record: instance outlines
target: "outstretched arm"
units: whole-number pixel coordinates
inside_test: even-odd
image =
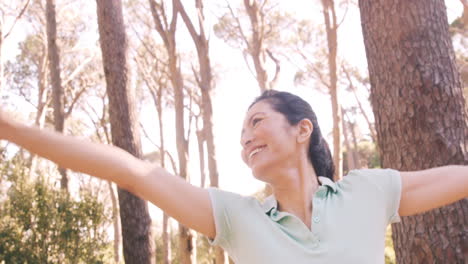
[[[462,166],[452,165],[419,171],[405,172],[401,172],[402,186],[402,192],[399,210],[399,214],[402,216],[412,215],[440,207],[468,197],[468,166]]]
[[[84,173],[103,179],[113,181],[122,188],[127,190],[144,199],[153,203],[184,225],[202,233],[211,238],[215,238],[215,227],[210,198],[207,190],[191,185],[179,177],[172,175],[163,169],[138,159],[121,149],[116,147],[95,143],[54,132],[24,125],[9,118],[0,109],[0,139],[8,140],[36,154],[52,161],[65,168]]]

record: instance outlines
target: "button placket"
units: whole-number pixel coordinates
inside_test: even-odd
[[[321,240],[319,234],[319,230],[321,219],[322,211],[324,204],[324,200],[323,202],[324,197],[326,194],[327,190],[325,186],[320,186],[319,188],[313,197],[313,203],[312,220],[311,218],[312,224],[312,229],[316,231],[314,233],[313,235],[314,239],[313,243],[314,247],[319,246],[321,242]]]

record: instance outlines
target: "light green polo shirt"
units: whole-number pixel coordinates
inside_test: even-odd
[[[216,230],[216,236],[212,243],[220,246],[227,251],[236,264],[311,264],[315,263],[324,264],[342,263],[351,264],[375,264],[384,263],[385,232],[388,224],[399,221],[398,211],[401,194],[401,180],[399,172],[391,169],[368,169],[352,171],[340,181],[335,183],[324,177],[318,177],[321,185],[312,198],[313,205],[311,223],[311,230],[298,218],[291,214],[277,210],[277,202],[273,196],[268,197],[263,204],[252,197],[247,197],[213,188],[208,188],[214,211]]]

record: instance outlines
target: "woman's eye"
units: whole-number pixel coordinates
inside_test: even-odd
[[[252,123],[254,126],[263,119],[260,118],[256,118],[252,120]]]

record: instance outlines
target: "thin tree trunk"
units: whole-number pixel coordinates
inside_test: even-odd
[[[244,6],[249,18],[252,31],[252,35],[250,39],[243,39],[246,43],[248,52],[252,58],[254,65],[256,75],[256,79],[260,88],[261,92],[274,88],[280,72],[280,63],[264,45],[264,36],[267,29],[265,24],[263,10],[261,10],[258,0],[244,0]],[[266,68],[267,56],[276,64],[276,70],[273,78],[270,81]]]
[[[426,1],[422,0],[408,1],[404,0],[386,1],[360,0],[359,3],[371,85],[371,100],[375,116],[379,147],[383,166],[405,171],[423,169],[450,164],[468,164],[468,117],[463,99],[461,82],[455,61],[455,56],[448,28],[446,8],[443,0]],[[403,217],[401,224],[393,224],[392,234],[398,263],[466,263],[467,253],[468,199],[412,217]]]
[[[47,78],[47,66],[48,62],[47,49],[46,47],[43,48],[44,53],[42,57],[42,61],[38,62],[38,79],[37,83],[38,87],[38,98],[36,115],[34,124],[40,128],[44,127],[46,112],[50,101],[49,98],[47,89],[48,85]],[[29,160],[27,162],[29,169],[29,178],[31,179],[35,174],[37,166],[38,158],[36,154],[30,154]]]
[[[113,240],[114,248],[114,260],[116,264],[120,263],[122,246],[122,238],[120,221],[119,216],[119,210],[118,203],[117,199],[112,182],[108,181],[107,180],[108,184],[109,192],[111,198],[112,210],[112,219],[114,231],[114,242]],[[107,144],[111,144],[110,134],[106,125],[106,102],[103,96],[102,101],[103,107],[102,111],[102,115],[98,123],[95,124],[96,129],[96,133],[101,140],[101,142],[105,142]],[[104,138],[101,137],[98,129],[99,125],[103,128],[104,134]]]
[[[122,12],[122,4],[120,0],[97,0],[98,26],[99,30],[107,92],[109,100],[109,114],[111,126],[112,140],[114,145],[127,151],[138,158],[142,157],[140,140],[134,106],[135,102],[133,93],[129,86],[127,58],[127,42]],[[154,263],[153,237],[151,235],[151,219],[148,212],[147,202],[140,199],[125,190],[119,188],[118,191],[120,212],[122,228],[123,247],[125,263]]]
[[[163,213],[163,229],[162,233],[163,245],[163,263],[166,264],[170,264],[171,262],[171,246],[169,230],[170,220],[169,216],[165,213]]]
[[[158,13],[158,6],[154,0],[149,0],[151,10],[156,26],[156,28],[164,42],[169,58],[169,66],[170,78],[174,91],[175,116],[176,124],[176,140],[179,163],[179,175],[186,180],[189,181],[187,168],[188,158],[187,140],[185,139],[183,93],[183,81],[179,66],[178,65],[178,58],[176,52],[175,34],[177,18],[177,9],[173,0],[173,10],[172,19],[169,28],[164,28],[162,22]],[[179,225],[179,244],[181,260],[182,264],[188,264],[192,263],[194,244],[193,237],[189,229],[180,224]],[[164,9],[162,6],[159,11],[164,13]]]
[[[111,182],[109,180],[108,183],[108,187],[112,205],[112,217],[114,232],[114,259],[115,263],[120,263],[121,242],[121,238],[119,216],[118,218],[119,213],[117,201],[117,198],[114,192],[114,189]]]
[[[197,33],[180,0],[177,0],[179,12],[191,35],[193,41],[196,47],[199,65],[199,79],[198,83],[201,91],[202,99],[201,103],[203,124],[202,133],[200,137],[202,142],[206,142],[206,150],[210,182],[210,187],[219,187],[219,177],[216,159],[216,150],[214,141],[213,124],[213,115],[211,95],[210,94],[213,88],[212,83],[212,71],[209,53],[209,43],[204,30],[204,17],[202,0],[196,0],[196,6],[198,15],[199,33]],[[224,264],[225,260],[225,252],[220,248],[215,246],[215,264]],[[204,179],[204,154],[203,143],[200,149],[201,174]]]
[[[323,11],[326,30],[328,49],[328,60],[330,84],[330,93],[332,105],[333,125],[333,158],[335,166],[335,171],[334,180],[336,181],[341,179],[343,174],[342,163],[343,163],[342,142],[342,119],[341,106],[338,87],[337,86],[337,46],[338,48],[337,39],[337,35],[338,27],[334,4],[334,0],[322,0]]]
[[[199,160],[200,166],[199,164],[200,172],[200,176],[201,180],[200,185],[203,189],[204,188],[206,184],[205,182],[206,178],[205,167],[205,157],[204,142],[205,142],[202,130],[197,130],[197,138],[199,154]]]
[[[161,167],[166,169],[165,161],[166,151],[164,141],[165,143],[164,130],[163,116],[162,97],[162,83],[158,83],[160,86],[157,91],[153,93],[153,97],[157,111],[158,117],[159,130],[160,138],[160,145]],[[163,264],[171,264],[171,246],[169,232],[168,234],[169,216],[163,211],[163,222],[162,231],[163,247],[162,251],[163,255]]]
[[[360,111],[364,118],[368,126],[371,135],[372,141],[376,143],[377,141],[376,133],[374,128],[371,122],[369,117],[363,107],[361,100],[357,94],[356,88],[353,83],[351,77],[345,67],[343,66],[342,68],[347,78],[349,83],[349,87],[352,92],[360,110]]]
[[[4,28],[4,24],[3,17],[0,17],[0,100],[2,97],[2,95],[4,91],[4,71],[3,52],[4,34],[3,32]]]
[[[461,21],[465,30],[468,28],[468,1],[466,0],[460,0],[463,6],[463,12],[461,17]]]
[[[348,123],[343,117],[343,127],[344,141],[347,152],[347,156],[346,154],[347,159],[347,163],[348,171],[355,169],[355,166],[354,155],[352,155],[351,144],[350,146],[349,139],[349,135],[347,123]],[[344,112],[346,111],[342,108],[342,112],[343,112],[342,116],[344,117],[345,116]]]
[[[53,93],[54,125],[56,131],[62,133],[64,132],[65,119],[64,114],[64,92],[61,84],[60,69],[60,60],[59,49],[57,43],[57,31],[55,9],[55,0],[46,0],[46,13],[48,53],[49,59],[49,69]],[[61,176],[61,189],[68,192],[68,177],[66,169],[58,167],[58,169]]]
[[[256,73],[257,81],[259,85],[261,92],[270,89],[268,82],[268,76],[267,72],[265,68],[265,50],[263,46],[263,38],[261,21],[258,4],[256,0],[244,0],[244,5],[250,21],[252,30],[252,35],[250,45],[248,48],[248,50],[251,55],[254,65]]]
[[[353,151],[352,151],[354,162],[355,160],[355,168],[361,168],[359,152],[357,139],[356,134],[356,124],[354,123],[349,123],[352,138],[353,146]]]
[[[164,1],[160,5],[154,0],[149,0],[149,3],[155,26],[163,41],[168,54],[168,60],[171,84],[174,90],[175,122],[176,130],[176,140],[179,163],[179,176],[189,182],[188,167],[188,142],[185,136],[184,113],[184,105],[183,80],[179,65],[178,57],[176,49],[175,34],[178,15],[177,3],[176,0],[172,0],[172,20],[168,23],[164,8]],[[197,261],[193,253],[195,244],[191,233],[189,229],[179,223],[179,245],[181,260],[181,264],[190,264]]]

